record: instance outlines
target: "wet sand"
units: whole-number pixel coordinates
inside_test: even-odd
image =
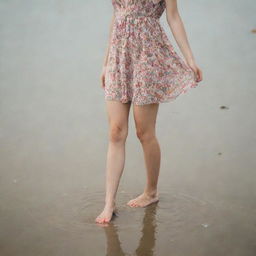
[[[256,254],[256,181],[255,177],[256,155],[255,83],[256,79],[255,20],[256,1],[215,1],[207,4],[203,1],[180,1],[180,9],[194,54],[204,73],[204,81],[171,103],[164,103],[160,106],[157,123],[157,134],[161,147],[162,157],[159,184],[160,202],[145,208],[131,208],[125,203],[142,192],[145,182],[145,169],[142,148],[136,136],[132,108],[130,114],[125,167],[118,192],[117,200],[118,216],[105,228],[93,222],[103,208],[108,126],[103,91],[100,87],[99,76],[108,35],[108,27],[111,14],[111,4],[107,1],[30,1],[0,1],[0,143],[0,256],[83,255],[141,255],[240,256],[252,256]],[[170,39],[179,51],[167,26],[164,12],[161,21]]]

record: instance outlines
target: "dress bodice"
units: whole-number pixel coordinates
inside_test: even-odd
[[[112,4],[114,8],[115,13],[117,17],[124,15],[130,15],[134,17],[147,16],[155,18],[160,18],[165,9],[165,0],[112,0]]]

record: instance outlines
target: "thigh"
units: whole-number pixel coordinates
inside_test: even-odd
[[[157,118],[157,115],[159,107],[159,103],[152,103],[154,104],[137,105],[133,104],[133,112],[136,129],[142,131],[146,131],[150,130],[154,131]]]
[[[106,106],[108,121],[110,126],[117,126],[121,128],[128,128],[129,113],[131,104],[131,102],[126,103],[122,103],[118,101],[110,100],[106,100]]]

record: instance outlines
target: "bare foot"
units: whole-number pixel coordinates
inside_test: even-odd
[[[149,195],[144,192],[145,193],[143,193],[134,199],[130,200],[127,204],[128,205],[131,207],[145,207],[151,204],[159,201],[158,195],[156,193],[153,195]]]
[[[117,210],[115,206],[115,204],[110,206],[109,205],[105,205],[104,209],[103,210],[100,215],[99,214],[95,220],[96,223],[109,223],[111,220],[113,216],[113,214],[116,214]]]

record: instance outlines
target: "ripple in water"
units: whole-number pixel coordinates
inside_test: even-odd
[[[160,199],[158,203],[144,208],[132,208],[126,205],[127,202],[139,194],[128,192],[122,190],[118,192],[117,201],[118,216],[112,221],[113,225],[118,225],[120,229],[126,230],[135,228],[143,220],[145,213],[145,209],[155,206],[155,210],[151,212],[156,216],[154,216],[157,226],[166,229],[172,229],[172,235],[177,235],[177,233],[194,227],[207,228],[211,226],[211,222],[214,218],[216,207],[211,203],[181,192],[174,191],[160,191],[159,193]],[[47,222],[53,227],[71,232],[81,232],[88,231],[88,229],[95,229],[96,225],[94,221],[96,217],[101,211],[104,205],[105,192],[103,190],[97,191],[91,191],[83,190],[81,191],[74,192],[67,194],[62,194],[54,206],[49,208],[48,211]]]

